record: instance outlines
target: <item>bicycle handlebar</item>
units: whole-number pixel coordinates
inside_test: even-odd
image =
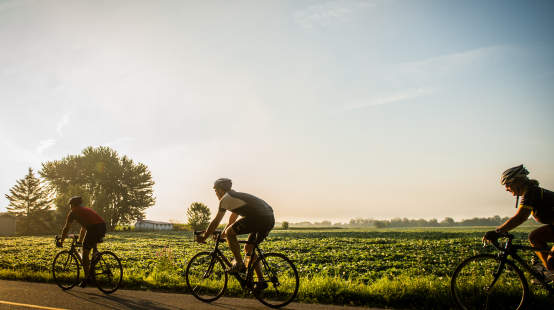
[[[76,242],[78,239],[78,235],[72,234],[70,234],[65,237],[67,238],[71,238],[72,240],[72,244],[73,242],[78,243]],[[61,241],[61,236],[57,235],[55,237],[55,245],[58,246],[60,241]]]
[[[194,230],[194,235],[196,236],[201,235],[205,233],[205,230],[196,230],[195,232]],[[223,231],[221,230],[215,230],[213,233],[213,235],[221,235]]]
[[[215,230],[212,235],[214,236],[214,240],[224,241],[225,239],[219,237],[222,235],[223,231],[221,230]],[[197,230],[199,231],[194,231],[194,236],[200,236],[204,234],[206,232],[203,230]]]
[[[490,231],[485,234],[485,239],[489,241],[498,249],[501,250],[501,247],[497,240],[500,238],[508,238],[508,243],[511,243],[512,239],[514,239],[514,235],[507,232],[502,232]],[[483,247],[487,247],[487,243],[484,239],[483,243]]]

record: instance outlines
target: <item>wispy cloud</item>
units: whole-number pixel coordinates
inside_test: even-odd
[[[378,91],[381,95],[359,97],[344,108],[346,110],[354,110],[374,106],[412,100],[420,97],[427,96],[445,87],[445,80],[457,80],[465,74],[471,72],[472,68],[481,66],[494,57],[499,57],[513,52],[515,48],[507,46],[487,46],[438,56],[415,61],[384,65],[380,70],[381,74],[379,77],[382,83],[380,90]]]
[[[399,63],[392,66],[389,70],[393,76],[398,77],[408,76],[420,80],[423,78],[427,79],[432,78],[437,79],[441,79],[446,75],[453,74],[480,64],[478,62],[497,57],[513,52],[517,48],[506,46],[487,46],[438,56],[426,59],[410,62]]]
[[[65,113],[67,114],[64,114],[61,120],[57,123],[56,130],[57,132],[60,137],[63,136],[62,129],[68,124],[69,120],[70,113]]]
[[[48,139],[40,141],[38,146],[36,149],[36,150],[38,154],[42,154],[46,149],[51,147],[51,146],[55,145],[56,141],[55,139]]]
[[[56,139],[51,138],[49,139],[45,139],[40,141],[38,147],[37,145],[36,151],[38,154],[42,154],[45,150],[55,145],[57,141]],[[63,130],[64,128],[69,122],[70,113],[65,113],[62,117],[58,122],[56,126],[56,133],[57,131],[59,137],[63,137]]]
[[[347,110],[354,110],[372,106],[394,103],[398,102],[411,100],[420,97],[428,95],[433,93],[433,89],[427,89],[420,88],[416,89],[406,90],[392,94],[391,95],[378,98],[370,99],[364,102],[349,105],[344,108]]]
[[[372,1],[359,1],[335,0],[311,5],[304,9],[294,12],[294,20],[301,26],[308,29],[320,26],[327,26],[334,23],[346,22],[346,21],[350,20],[352,14],[361,8],[373,7],[376,4]]]

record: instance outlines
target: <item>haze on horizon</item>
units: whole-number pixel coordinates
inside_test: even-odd
[[[0,2],[0,160],[0,213],[9,204],[3,195],[32,167],[37,172],[43,162],[79,153],[87,146],[106,145],[151,168],[157,204],[146,212],[148,219],[185,221],[185,210],[194,200],[206,203],[215,213],[218,202],[211,185],[219,176],[232,178],[236,189],[257,195],[273,205],[277,220],[347,221],[352,218],[464,218],[513,215],[515,199],[498,183],[502,170],[523,163],[545,188],[554,189],[554,1],[401,1],[393,0],[345,1],[210,1],[196,2],[162,1],[64,1],[4,0]]]

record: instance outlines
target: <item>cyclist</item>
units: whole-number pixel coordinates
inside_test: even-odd
[[[90,208],[84,207],[82,197],[76,196],[69,199],[70,210],[68,213],[65,225],[63,228],[61,238],[57,245],[59,247],[63,246],[63,242],[67,235],[70,225],[73,221],[77,221],[82,226],[80,232],[78,243],[82,245],[82,261],[85,274],[85,279],[80,284],[81,287],[86,287],[88,281],[90,281],[90,262],[89,255],[92,248],[96,254],[97,250],[96,245],[101,242],[106,232],[106,225],[104,220],[95,211]]]
[[[548,242],[554,242],[554,192],[541,188],[538,181],[528,178],[529,171],[522,165],[506,169],[501,176],[501,184],[505,186],[507,191],[511,192],[516,197],[516,209],[518,206],[519,196],[523,196],[517,212],[514,216],[509,219],[495,230],[487,232],[483,239],[484,241],[497,239],[499,233],[505,233],[515,228],[527,220],[531,213],[539,223],[547,224],[532,231],[529,235],[529,240],[532,246],[539,247],[547,247]],[[543,264],[546,270],[538,264],[537,269],[542,270],[549,280],[554,280],[554,246],[550,252],[536,252]]]
[[[231,212],[228,223],[225,228],[222,237],[226,238],[235,259],[234,263],[228,271],[232,273],[244,272],[246,268],[240,253],[240,247],[236,236],[249,233],[248,242],[259,243],[265,239],[273,227],[275,222],[273,210],[271,206],[261,199],[252,195],[235,191],[231,189],[232,185],[232,180],[225,178],[220,178],[214,182],[214,190],[220,202],[219,207],[219,211],[208,227],[204,234],[197,237],[197,242],[204,242],[216,229],[227,210]],[[264,282],[261,268],[258,263],[255,267],[255,271],[261,284],[257,289],[262,289],[267,288],[267,283]],[[256,260],[256,254],[249,258],[249,256],[254,246],[247,243],[244,248],[246,253],[245,260]],[[239,215],[243,217],[237,220]]]

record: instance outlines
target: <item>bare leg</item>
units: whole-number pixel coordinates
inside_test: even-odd
[[[554,272],[554,246],[553,246],[549,255],[548,254],[547,263],[547,269],[550,271]]]
[[[255,263],[257,264],[253,267],[255,271],[259,282],[263,281],[263,274],[261,270],[261,266],[260,263]],[[245,252],[248,254],[246,255],[250,254],[254,246],[250,244],[246,244],[245,247]],[[249,260],[255,262],[257,257],[257,255],[254,250]]]
[[[88,279],[90,272],[90,258],[89,260],[90,249],[87,249],[83,248],[82,251],[82,255],[83,267],[85,275],[85,279]]]
[[[240,247],[237,239],[236,234],[233,228],[233,226],[229,226],[231,227],[228,227],[225,233],[226,233],[227,239],[228,244],[237,264],[243,264],[243,261],[240,252]]]
[[[538,228],[532,231],[529,235],[529,240],[531,244],[535,247],[539,247],[546,248],[549,242],[554,242],[554,232],[550,226],[546,225]],[[539,252],[535,252],[542,262],[545,267],[546,268],[551,271],[554,270],[552,255],[547,252],[543,252],[537,251]]]

